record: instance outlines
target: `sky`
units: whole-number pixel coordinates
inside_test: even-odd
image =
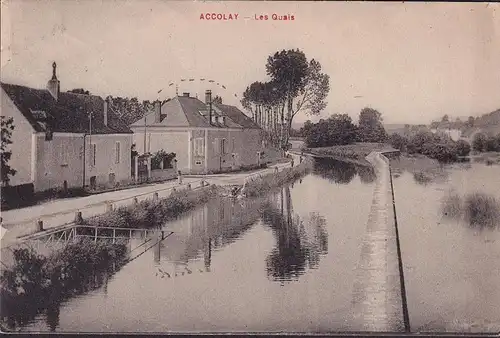
[[[447,114],[453,117],[478,116],[500,108],[500,5],[491,3],[386,3],[364,2],[218,2],[150,0],[49,0],[2,0],[1,23],[2,62],[1,77],[3,82],[19,84],[43,89],[51,76],[53,61],[57,62],[57,71],[62,90],[84,88],[95,94],[134,97],[144,100],[164,99],[175,95],[175,86],[169,83],[177,83],[179,93],[189,92],[202,98],[206,89],[210,89],[227,103],[238,105],[243,91],[251,82],[268,80],[265,69],[267,57],[278,50],[297,48],[321,63],[324,72],[330,76],[330,92],[327,99],[328,105],[320,117],[312,117],[300,112],[294,122],[313,120],[336,113],[348,113],[355,121],[362,107],[372,107],[381,112],[385,123],[428,123]],[[238,20],[201,20],[199,15],[208,13],[238,14]],[[272,13],[294,16],[294,20],[272,20]],[[260,14],[269,16],[269,20],[254,20]],[[192,82],[179,80],[193,78]]]

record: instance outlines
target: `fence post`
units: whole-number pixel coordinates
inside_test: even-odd
[[[116,238],[116,229],[113,229],[113,244],[115,244]]]
[[[80,225],[83,223],[82,213],[83,212],[79,211],[75,213],[75,217],[74,222],[75,224]]]
[[[134,159],[134,170],[135,168],[134,175],[134,179],[137,184],[138,180],[138,156],[135,156]]]
[[[45,230],[43,228],[43,222],[42,220],[38,220],[37,223],[37,231],[41,231]]]
[[[98,229],[99,228],[95,227],[95,234],[94,241],[97,242],[97,235]]]
[[[153,200],[156,201],[158,200],[158,196],[159,197],[157,192],[156,191],[153,195]]]
[[[108,212],[113,210],[113,204],[109,202],[107,202],[106,205],[106,211]]]

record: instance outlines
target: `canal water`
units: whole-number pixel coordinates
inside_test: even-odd
[[[95,279],[88,292],[70,299],[39,315],[21,327],[22,331],[95,332],[163,332],[284,331],[307,332],[350,331],[360,323],[353,323],[350,314],[355,271],[360,255],[360,248],[372,202],[375,176],[371,169],[333,160],[317,160],[313,172],[296,182],[256,200],[215,199],[173,222],[164,225],[163,230],[174,232],[171,236],[158,243],[110,276]],[[445,174],[434,180],[421,180],[415,175],[402,171],[396,173],[394,181],[409,311],[412,331],[499,331],[500,315],[500,238],[498,230],[472,228],[460,221],[445,219],[441,216],[440,203],[451,188],[459,194],[477,190],[499,195],[500,181],[493,182],[500,168],[473,164],[473,168],[454,166],[444,169]]]
[[[472,226],[461,217],[457,219],[446,217],[441,206],[449,196],[459,196],[462,200],[468,195],[478,192],[494,196],[500,203],[500,166],[496,165],[488,166],[482,163],[465,163],[452,165],[444,168],[432,178],[422,179],[421,175],[404,171],[393,180],[400,237],[409,312],[412,331],[485,332],[500,332],[500,217],[493,221],[494,225],[482,227],[480,224]]]

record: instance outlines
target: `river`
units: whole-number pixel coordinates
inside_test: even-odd
[[[332,160],[317,160],[313,172],[293,184],[255,200],[241,201],[221,198],[215,199],[173,222],[164,225],[164,231],[174,231],[172,235],[110,276],[101,280],[88,292],[64,302],[56,308],[41,314],[21,327],[22,331],[94,332],[188,332],[260,331],[317,332],[348,331],[357,326],[350,317],[355,269],[360,256],[360,247],[373,197],[374,174],[371,169]],[[472,170],[456,166],[447,168],[448,176],[436,182],[420,182],[407,172],[398,172],[394,182],[410,319],[413,331],[499,330],[500,305],[500,239],[498,230],[477,230],[456,222],[442,220],[439,209],[440,200],[451,186],[463,193],[473,188],[499,194],[500,182],[495,187],[490,182],[499,168],[480,165]]]

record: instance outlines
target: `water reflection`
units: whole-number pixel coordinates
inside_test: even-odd
[[[282,281],[296,279],[305,272],[306,267],[313,269],[319,265],[320,257],[328,252],[328,234],[325,228],[325,219],[317,214],[312,213],[307,225],[307,227],[297,214],[293,214],[293,210],[290,193],[290,188],[286,186],[266,206],[262,214],[262,221],[272,229],[277,242],[275,247],[266,260],[267,270],[268,276],[274,280]]]
[[[204,205],[194,210],[188,215],[174,222],[165,224],[163,230],[174,231],[174,237],[168,241],[168,245],[161,242],[155,246],[153,257],[155,264],[160,264],[164,260],[174,263],[174,275],[179,269],[185,269],[191,260],[203,259],[205,271],[210,273],[210,268],[213,250],[219,250],[243,236],[259,219],[262,206],[267,200],[260,199],[240,201],[232,198],[214,198]]]
[[[25,326],[35,320],[39,314],[45,313],[45,322],[50,331],[55,331],[59,324],[60,308],[63,303],[76,296],[84,294],[103,287],[106,295],[108,281],[121,267],[121,265],[112,264],[103,270],[98,267],[94,269],[80,274],[78,278],[69,278],[62,283],[54,274],[51,278],[51,286],[42,292],[31,291],[24,283],[24,293],[14,294],[2,288],[1,303],[1,315],[3,323],[9,330]],[[27,265],[21,269],[31,269]],[[19,264],[25,264],[20,261]],[[24,276],[25,279],[29,277]]]
[[[357,165],[352,163],[337,160],[330,158],[315,158],[313,173],[319,176],[338,184],[349,184],[354,178],[358,174],[362,183],[368,184],[374,182],[376,177],[373,167]]]
[[[346,184],[350,183],[356,174],[356,168],[354,164],[333,159],[327,158],[317,158],[314,163],[313,173],[334,182],[338,184]]]

